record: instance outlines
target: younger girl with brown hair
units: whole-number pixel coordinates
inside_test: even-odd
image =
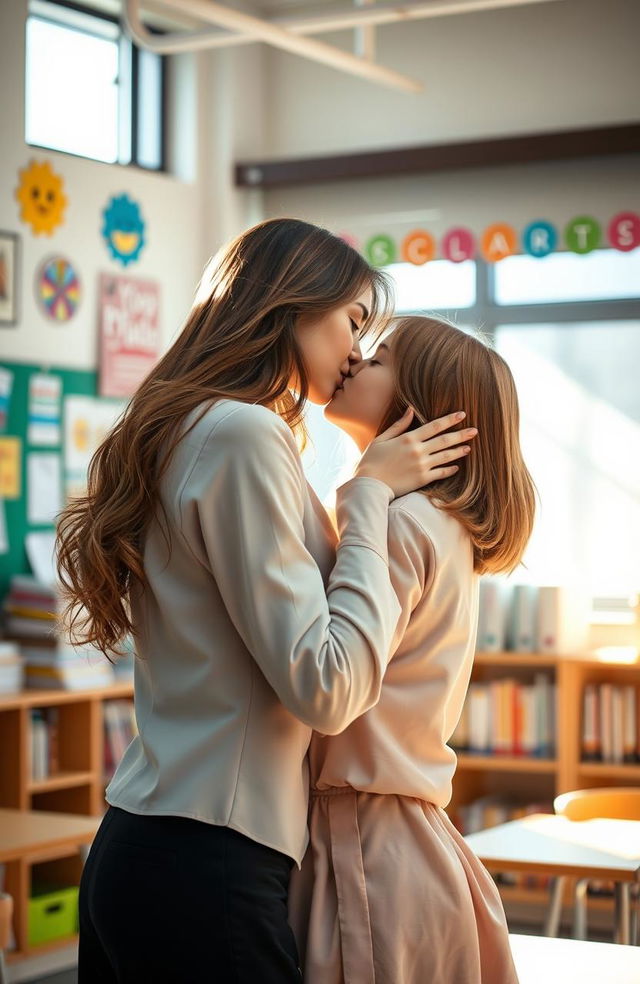
[[[373,357],[355,364],[324,414],[352,436],[362,450],[409,404],[420,421],[439,416],[456,406],[465,407],[468,423],[479,429],[472,451],[453,475],[433,485],[395,499],[390,505],[388,546],[391,578],[402,609],[378,703],[337,735],[314,734],[309,752],[311,777],[310,844],[301,871],[293,874],[289,908],[302,956],[306,984],[517,984],[503,909],[495,883],[443,811],[451,797],[457,757],[448,744],[459,718],[470,678],[476,635],[479,574],[512,572],[519,564],[533,526],[534,488],[520,451],[518,404],[512,376],[504,360],[480,340],[447,323],[422,317],[402,318]]]

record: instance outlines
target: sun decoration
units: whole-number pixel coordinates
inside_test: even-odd
[[[114,259],[118,260],[125,266],[131,262],[137,260],[145,242],[144,236],[145,224],[138,204],[130,199],[127,194],[112,197],[107,207],[103,210],[104,224],[102,230],[102,234]]]
[[[39,163],[32,158],[28,166],[19,171],[20,183],[15,190],[15,197],[22,206],[20,216],[22,221],[30,225],[34,234],[43,234],[52,235],[56,227],[64,222],[63,213],[68,201],[63,189],[63,179],[55,173],[48,162]]]
[[[45,261],[36,278],[36,293],[43,309],[50,318],[58,322],[64,322],[69,321],[76,311],[80,300],[80,285],[78,276],[72,264],[65,258],[58,256]]]

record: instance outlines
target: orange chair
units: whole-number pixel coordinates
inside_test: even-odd
[[[11,923],[13,915],[13,898],[9,895],[5,893],[0,893],[0,984],[7,984],[8,979],[6,973],[3,954],[4,950],[9,946],[11,935]]]
[[[554,799],[554,809],[556,814],[564,816],[573,821],[582,821],[597,818],[633,820],[640,820],[640,788],[624,787],[607,787],[571,791],[560,795]],[[638,901],[633,908],[633,918],[631,918],[631,885],[627,883],[617,883],[615,896],[616,914],[621,910],[624,924],[627,928],[623,942],[638,943]],[[586,901],[589,879],[581,879],[575,885],[573,939],[587,940],[587,908]],[[550,908],[545,927],[546,935],[557,936],[561,913],[566,877],[555,878]]]

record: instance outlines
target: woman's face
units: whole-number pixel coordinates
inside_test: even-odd
[[[326,418],[337,425],[352,437],[363,451],[375,437],[394,397],[395,383],[391,352],[386,342],[381,342],[371,358],[363,360],[352,366],[351,372],[325,409]]]
[[[305,364],[309,385],[308,399],[315,404],[324,405],[329,402],[351,368],[362,359],[358,336],[371,311],[372,297],[371,288],[367,288],[362,294],[352,301],[323,315],[301,315],[296,326],[296,336]],[[297,379],[294,375],[290,382],[291,389],[297,389]]]

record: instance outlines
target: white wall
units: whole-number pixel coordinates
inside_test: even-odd
[[[268,55],[269,119],[266,148],[270,157],[304,156],[481,138],[497,135],[596,126],[639,119],[640,65],[637,42],[640,35],[640,4],[635,0],[561,0],[549,3],[426,20],[378,28],[378,62],[424,81],[424,93],[412,96],[357,79],[271,48]],[[348,48],[352,45],[352,31],[321,38]]]
[[[170,136],[169,159],[172,174],[158,174],[131,167],[109,165],[27,146],[24,141],[24,85],[25,23],[29,0],[3,0],[0,4],[0,90],[5,94],[0,102],[0,229],[17,232],[21,237],[19,324],[15,327],[0,327],[0,359],[95,370],[97,363],[97,289],[99,272],[116,271],[159,281],[162,293],[161,319],[164,346],[168,345],[187,314],[205,261],[227,239],[238,232],[256,216],[256,195],[233,191],[231,162],[241,153],[262,153],[261,54],[258,48],[177,58],[170,65],[169,124]],[[65,223],[50,236],[35,236],[19,219],[20,207],[14,196],[19,170],[32,158],[50,161],[55,171],[63,177],[68,203]],[[42,260],[57,252],[73,261],[82,280],[83,298],[76,316],[66,325],[54,324],[41,313],[34,296],[34,275]],[[126,192],[139,202],[146,224],[146,244],[138,261],[125,268],[111,258],[101,237],[102,210],[112,195]]]

